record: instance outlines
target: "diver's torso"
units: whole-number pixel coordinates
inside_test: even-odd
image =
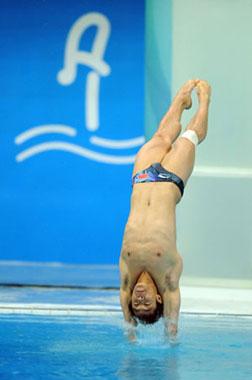
[[[148,183],[144,184],[138,184],[134,186],[131,201],[131,210],[125,230],[121,255],[127,264],[129,273],[131,286],[133,286],[140,274],[144,271],[148,272],[156,282],[157,285],[162,287],[175,261],[177,253],[176,244],[176,233],[175,210],[178,199],[178,193],[175,185],[168,183]]]

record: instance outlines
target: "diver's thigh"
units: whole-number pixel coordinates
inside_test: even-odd
[[[164,157],[161,163],[163,167],[167,170],[172,172],[178,176],[182,179],[184,183],[186,183],[192,172],[194,166],[195,158],[195,147],[193,143],[188,140],[184,138],[178,138],[170,151]]]
[[[136,156],[134,167],[133,174],[134,175],[138,172],[145,169],[151,165],[156,162],[161,162],[167,153],[171,148],[171,143],[168,141],[158,136],[155,136],[143,145],[139,151]]]

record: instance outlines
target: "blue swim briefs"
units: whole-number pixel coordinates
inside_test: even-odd
[[[132,179],[132,186],[135,184],[139,183],[154,182],[171,182],[175,184],[179,189],[181,193],[181,196],[183,196],[184,190],[184,184],[182,179],[175,174],[164,169],[160,163],[155,163],[148,167],[148,168],[138,172]]]

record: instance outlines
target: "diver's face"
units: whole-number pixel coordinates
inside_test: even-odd
[[[162,303],[162,301],[161,297],[157,292],[156,286],[152,284],[148,284],[140,282],[136,284],[133,290],[131,302],[132,302],[132,308],[135,314],[142,314],[140,315],[146,314],[150,314],[154,312],[157,306],[157,302]]]

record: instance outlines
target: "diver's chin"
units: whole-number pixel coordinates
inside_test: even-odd
[[[141,291],[145,291],[146,290],[146,286],[142,283],[140,283],[135,286],[135,290],[141,292]]]

